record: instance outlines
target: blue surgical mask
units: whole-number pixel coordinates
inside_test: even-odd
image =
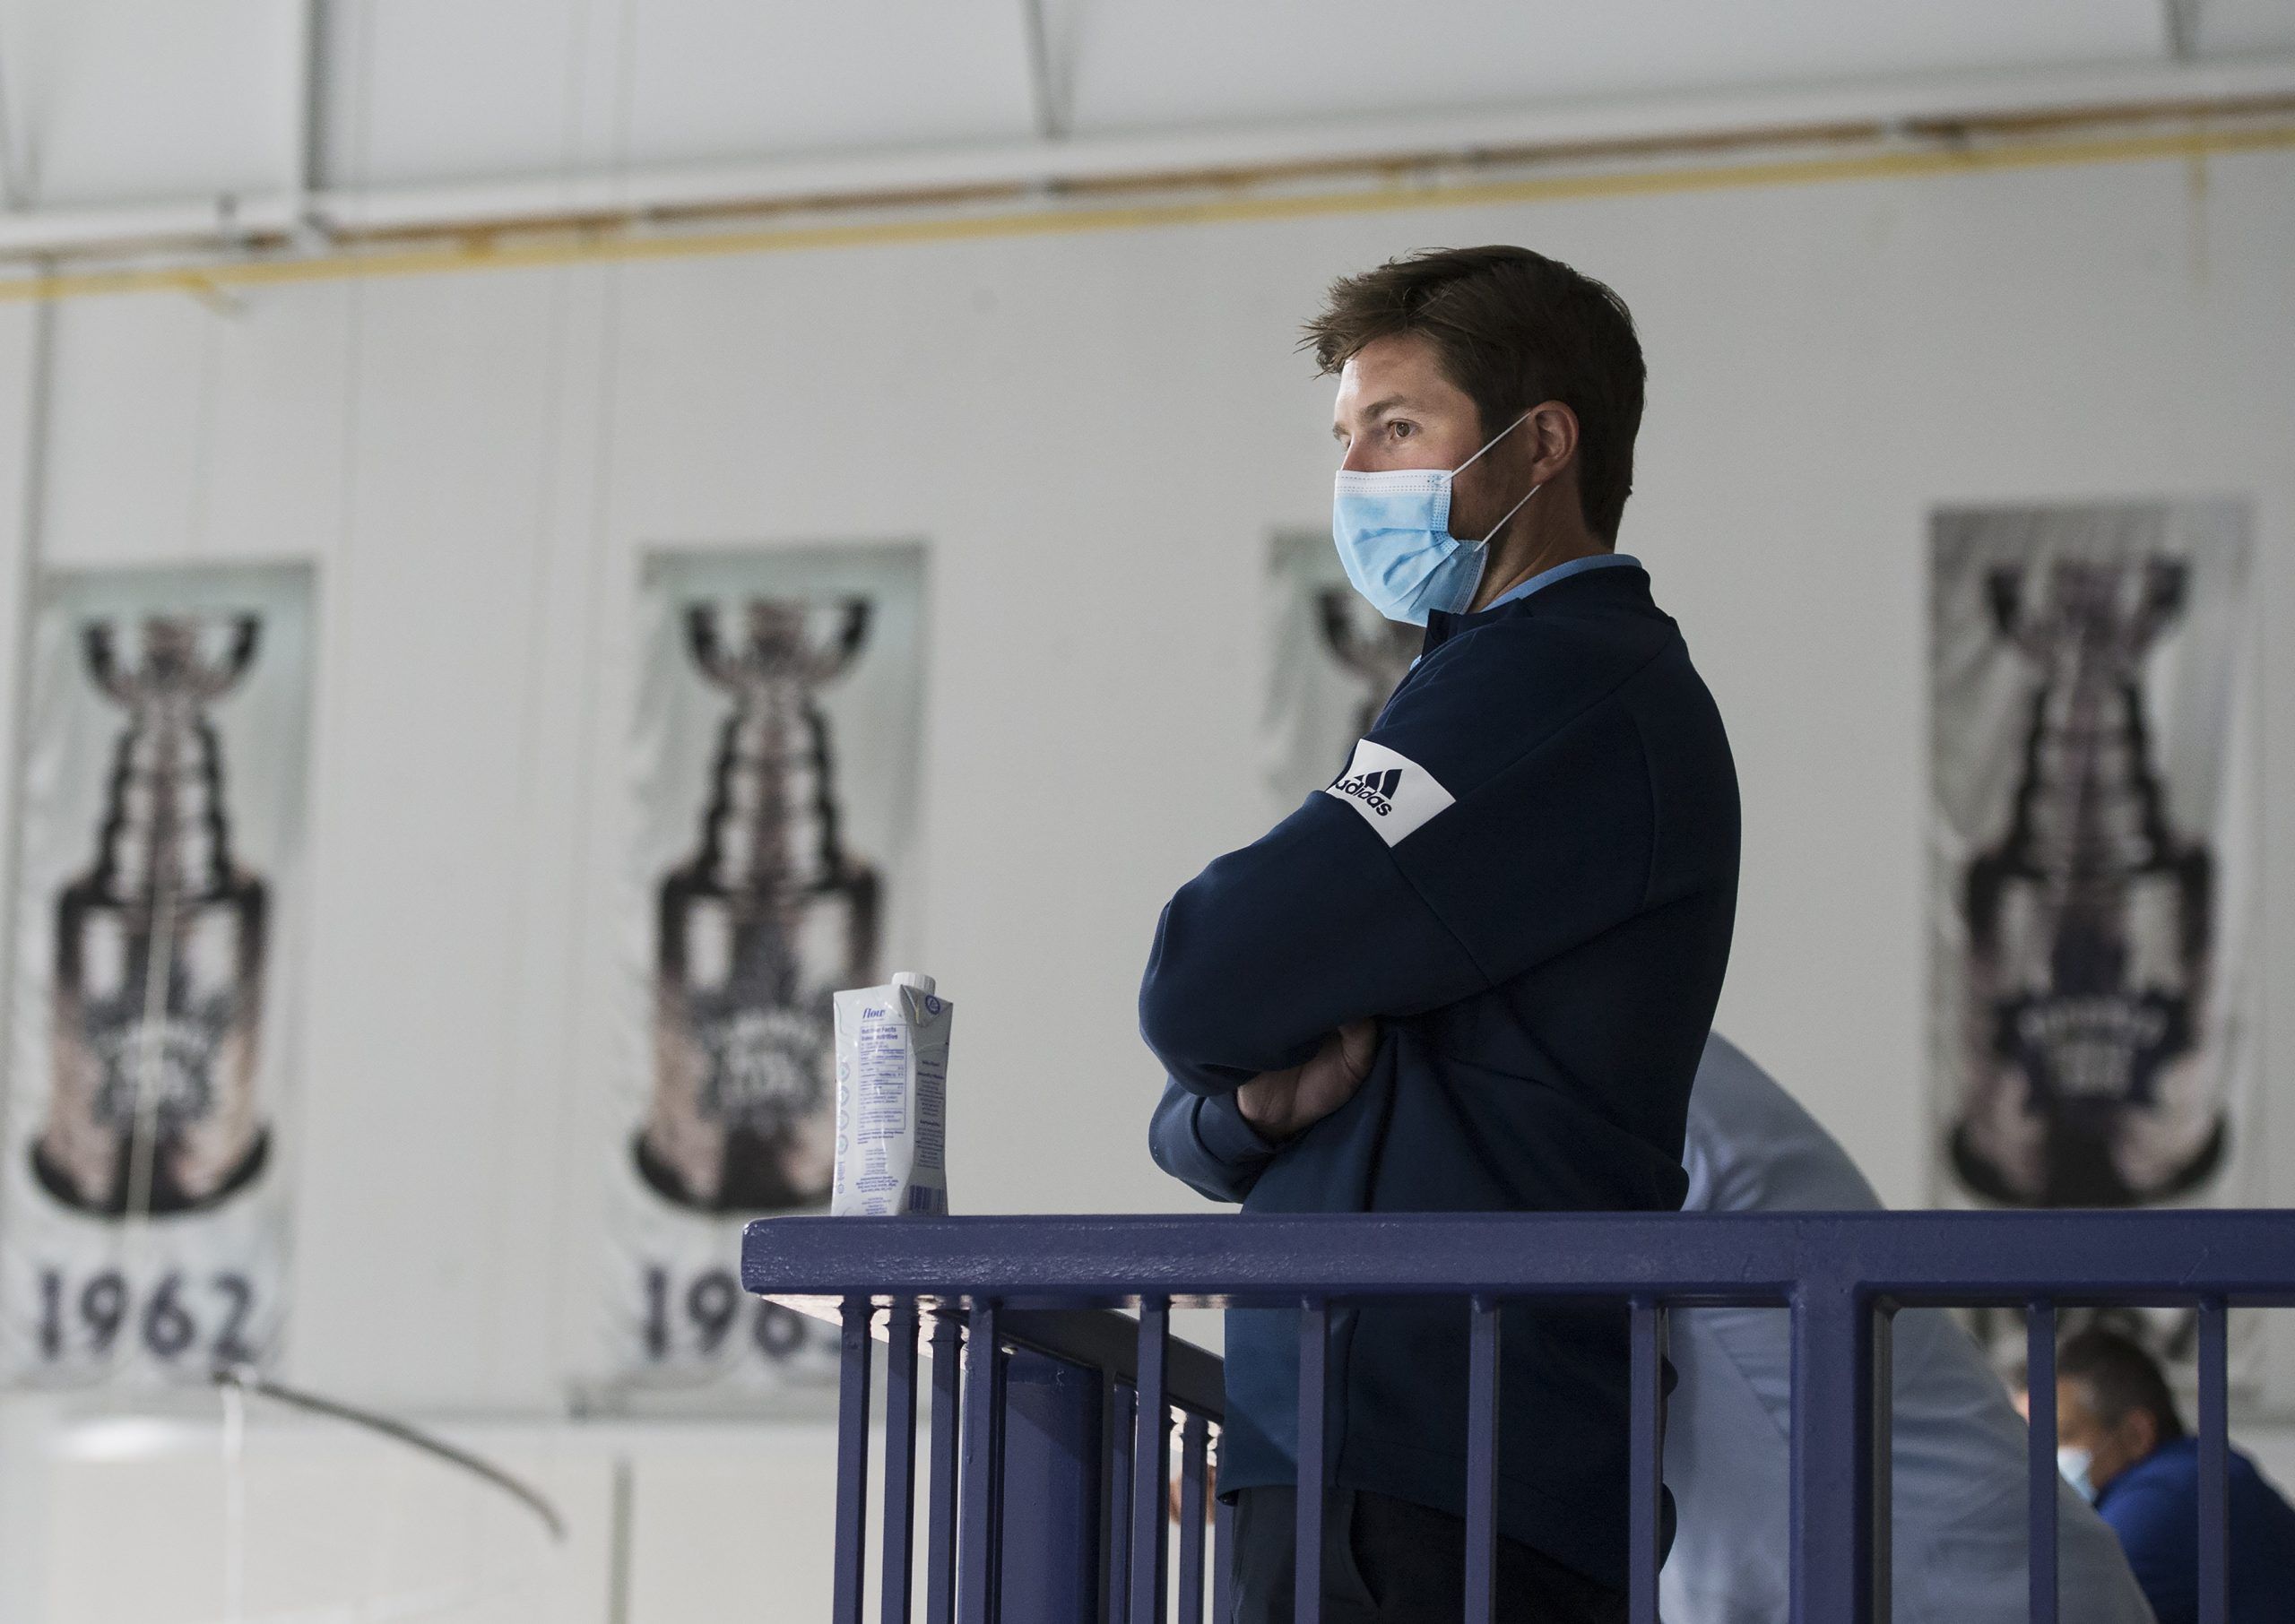
[[[1365,471],[1338,471],[1334,482],[1333,535],[1342,563],[1354,587],[1389,619],[1424,626],[1432,611],[1459,612],[1471,602],[1486,561],[1486,543],[1541,487],[1534,485],[1480,540],[1460,541],[1448,531],[1453,478],[1520,425],[1525,412],[1454,470],[1422,469]]]
[[[2091,1480],[2091,1472],[2092,1462],[2091,1451],[2083,1447],[2059,1447],[2057,1455],[2059,1473],[2080,1495],[2083,1499],[2092,1504],[2097,1498],[2097,1490]]]

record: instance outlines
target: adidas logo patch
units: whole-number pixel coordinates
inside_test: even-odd
[[[1403,775],[1402,769],[1393,768],[1381,773],[1341,779],[1335,787],[1340,793],[1356,797],[1381,816],[1391,816],[1393,809],[1392,799]]]
[[[1453,798],[1430,773],[1393,749],[1365,739],[1358,742],[1347,769],[1324,790],[1355,808],[1391,847],[1453,803]]]

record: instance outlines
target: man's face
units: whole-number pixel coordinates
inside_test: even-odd
[[[2059,1446],[2090,1450],[2090,1480],[2098,1490],[2152,1453],[2158,1445],[2157,1426],[2152,1416],[2138,1410],[2109,1425],[2098,1416],[2085,1382],[2067,1378],[2057,1384],[2057,1426]]]
[[[1435,468],[1459,470],[1488,438],[1473,400],[1443,374],[1432,342],[1416,334],[1396,334],[1373,341],[1344,363],[1335,402],[1333,431],[1343,448],[1342,470],[1362,471]],[[1453,486],[1450,533],[1463,540],[1481,540],[1533,482],[1528,470],[1536,441],[1519,430],[1458,475]]]

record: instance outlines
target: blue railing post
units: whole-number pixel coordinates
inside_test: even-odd
[[[1109,1466],[1110,1506],[1107,1525],[1106,1586],[1109,1624],[1128,1624],[1130,1618],[1130,1551],[1133,1533],[1132,1510],[1136,1398],[1130,1382],[1113,1382],[1113,1447]]]
[[[2057,1438],[2055,1308],[2050,1300],[2036,1298],[2027,1307],[2028,1509],[2029,1534],[2028,1574],[2030,1624],[2057,1624],[2058,1596],[2057,1570]]]
[[[1869,1499],[1866,1525],[1870,1531],[1871,1616],[1875,1624],[1892,1624],[1893,1593],[1893,1306],[1875,1302],[1867,1296],[1865,1331],[1870,1350],[1867,1374],[1868,1407]]]
[[[1181,1477],[1178,1624],[1203,1624],[1203,1584],[1205,1555],[1208,1424],[1200,1415],[1190,1412],[1182,1422]],[[1225,1612],[1218,1615],[1215,1624],[1229,1624]]]
[[[913,1574],[915,1430],[918,1404],[918,1310],[913,1299],[896,1300],[889,1315],[887,1366],[885,1468],[879,1624],[909,1624]]]
[[[1000,1381],[1002,1355],[997,1335],[997,1310],[992,1300],[972,1298],[964,1369],[960,1450],[961,1488],[958,1524],[958,1624],[997,1624],[995,1556],[999,1541],[1000,1501],[998,1480],[1002,1404]]]
[[[1806,1281],[1793,1300],[1791,1482],[1792,1624],[1886,1624],[1876,1548],[1876,1480],[1885,1473],[1886,1438],[1875,1437],[1879,1328],[1874,1305],[1854,1281],[1829,1274]]]
[[[1466,1571],[1464,1587],[1466,1624],[1492,1624],[1494,1604],[1495,1510],[1499,1429],[1501,1326],[1500,1304],[1489,1298],[1477,1295],[1469,1303],[1469,1343],[1468,1464],[1465,1526]]]
[[[1162,1300],[1148,1298],[1141,1303],[1138,1334],[1135,1437],[1133,1450],[1132,1531],[1129,1619],[1163,1621],[1167,1549],[1165,1537],[1168,1521],[1169,1447],[1170,1421],[1165,1386],[1169,1309]]]
[[[1321,1624],[1325,1456],[1326,1370],[1328,1353],[1328,1308],[1321,1299],[1304,1300],[1300,1315],[1300,1352],[1298,1374],[1298,1425],[1294,1579],[1295,1624]]]
[[[1225,1497],[1215,1497],[1212,1588],[1213,1616],[1216,1624],[1230,1624],[1234,1611],[1232,1592],[1234,1553],[1232,1529],[1233,1510]],[[1217,1456],[1216,1451],[1208,1471],[1216,1473]]]
[[[2197,1594],[2199,1624],[2229,1624],[2228,1385],[2228,1309],[2222,1297],[2208,1297],[2198,1304],[2198,1516]]]
[[[930,1454],[926,1593],[926,1624],[954,1624],[959,1462],[958,1455],[963,1327],[958,1311],[946,1305],[935,1310],[931,1339],[932,1397]]]
[[[1662,1543],[1663,1494],[1662,1382],[1666,1327],[1665,1309],[1651,1299],[1637,1298],[1630,1304],[1629,1538],[1629,1624],[1658,1624],[1657,1589]]]
[[[836,1505],[836,1562],[832,1613],[836,1624],[862,1624],[866,1561],[867,1455],[869,1443],[872,1305],[869,1297],[847,1296],[842,1307],[838,1441],[838,1478]]]

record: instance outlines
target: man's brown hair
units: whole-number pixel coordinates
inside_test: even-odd
[[[1629,310],[1612,289],[1553,259],[1515,246],[1423,250],[1331,284],[1323,311],[1306,324],[1304,348],[1312,348],[1324,374],[1335,373],[1368,343],[1390,335],[1416,333],[1432,341],[1445,376],[1475,402],[1485,440],[1539,402],[1555,399],[1572,408],[1581,428],[1577,462],[1581,510],[1589,531],[1614,543],[1632,480],[1633,446],[1644,405],[1645,366]]]

